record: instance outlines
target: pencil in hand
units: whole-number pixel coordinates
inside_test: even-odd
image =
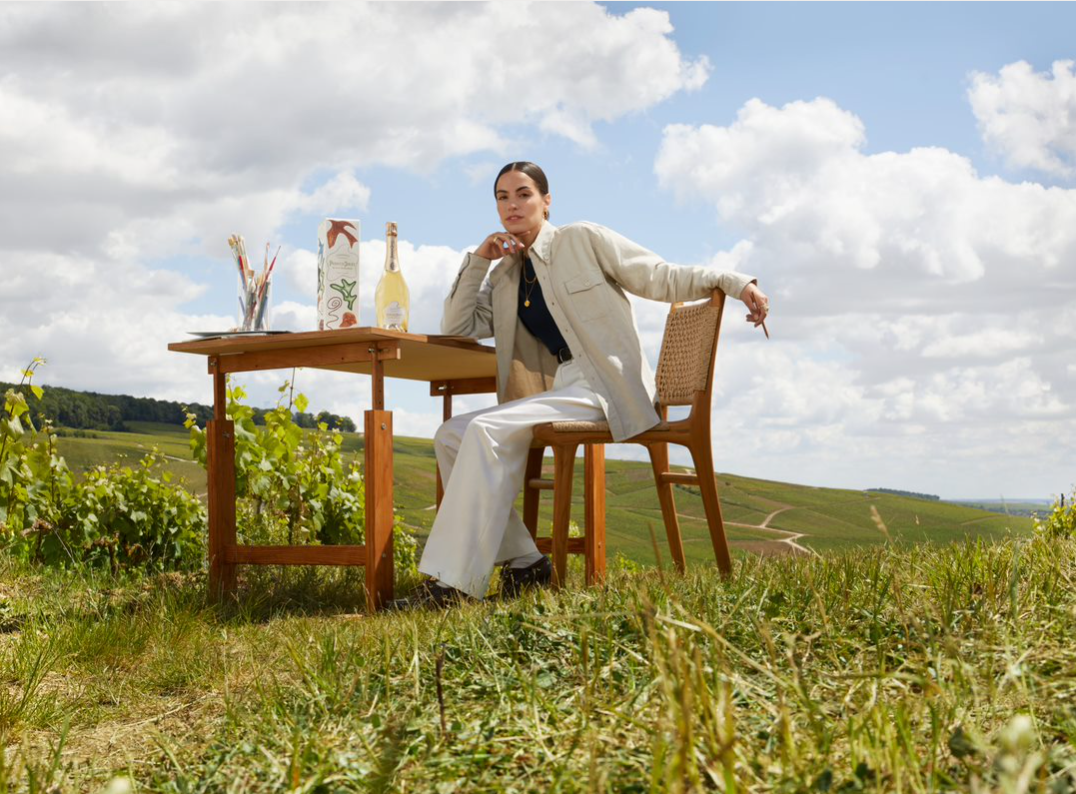
[[[754,294],[749,296],[751,301],[748,305],[751,311],[747,318],[748,321],[754,321],[756,317],[760,318],[755,323],[756,328],[761,325],[767,339],[771,338],[764,320],[768,311],[768,300],[760,301],[758,295]]]

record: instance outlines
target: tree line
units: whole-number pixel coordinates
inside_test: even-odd
[[[871,488],[867,491],[892,495],[915,498],[924,500],[935,501],[940,501],[940,496],[931,494],[921,493],[898,489],[882,488]]]
[[[77,429],[123,431],[128,430],[126,422],[151,422],[182,425],[188,412],[194,414],[201,425],[214,416],[212,407],[197,403],[185,404],[180,402],[125,395],[110,395],[48,386],[40,399],[32,393],[26,393],[30,415],[36,421],[40,416],[50,420],[55,426]],[[356,426],[353,419],[322,411],[316,414],[293,412],[295,423],[304,428],[313,428],[324,422],[329,428],[347,432],[356,432]],[[268,409],[254,408],[254,423],[260,425],[264,424],[264,416]],[[18,384],[0,383],[0,394],[17,387]]]

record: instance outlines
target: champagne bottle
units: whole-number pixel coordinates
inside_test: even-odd
[[[386,253],[384,271],[376,289],[375,300],[377,322],[378,328],[404,331],[408,331],[409,311],[409,290],[403,277],[400,267],[397,244],[397,224],[389,221],[386,225]]]

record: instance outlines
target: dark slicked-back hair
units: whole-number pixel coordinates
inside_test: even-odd
[[[500,170],[495,180],[494,189],[496,195],[496,187],[501,176],[510,171],[519,171],[530,177],[536,184],[542,196],[548,195],[549,191],[548,181],[546,176],[542,169],[537,165],[531,162],[523,161],[509,163]]]

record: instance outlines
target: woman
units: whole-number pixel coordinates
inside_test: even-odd
[[[453,417],[439,428],[433,442],[446,491],[418,568],[433,579],[424,586],[423,596],[439,606],[465,595],[480,599],[485,596],[494,565],[502,563],[501,592],[512,594],[529,585],[549,583],[551,564],[538,550],[513,505],[522,484],[534,426],[545,422],[608,420],[614,440],[625,440],[658,424],[655,381],[642,349],[626,292],[664,302],[703,299],[717,287],[747,304],[747,320],[759,326],[768,313],[768,300],[750,277],[736,273],[718,273],[706,268],[668,265],[658,256],[604,227],[582,221],[558,228],[548,222],[551,197],[545,173],[532,162],[506,164],[495,180],[496,203],[504,231],[491,234],[467,256],[444,304],[442,333],[496,339],[499,406]],[[487,277],[492,261],[501,261]]]

